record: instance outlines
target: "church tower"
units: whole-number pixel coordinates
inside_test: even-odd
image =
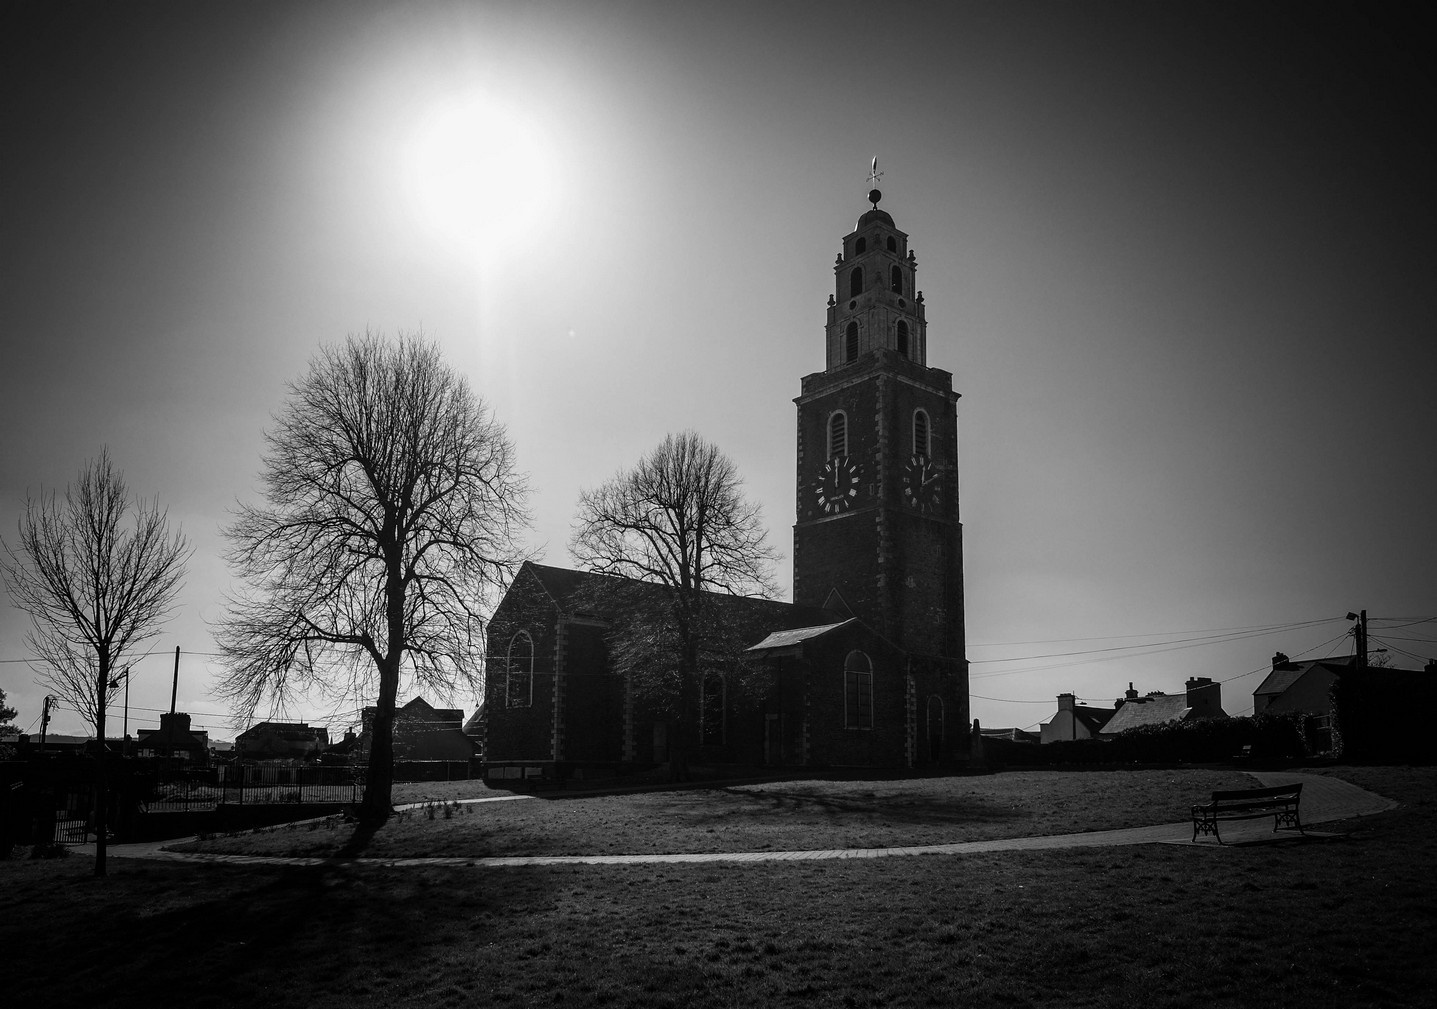
[[[912,655],[965,660],[961,529],[958,494],[956,394],[950,372],[928,366],[928,336],[923,294],[916,289],[916,258],[889,213],[878,208],[881,192],[869,192],[871,205],[844,240],[834,266],[836,290],[828,302],[824,370],[804,377],[798,399],[797,510],[794,538],[794,603],[823,606],[835,590],[852,614]]]

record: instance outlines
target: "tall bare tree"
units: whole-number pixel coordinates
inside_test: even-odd
[[[527,524],[527,487],[504,429],[462,378],[442,362],[438,348],[416,336],[390,341],[369,333],[320,350],[304,377],[290,385],[289,396],[267,438],[262,474],[266,505],[242,507],[230,529],[230,561],[248,587],[232,600],[218,635],[228,669],[221,688],[247,719],[265,699],[280,707],[315,690],[375,705],[367,786],[360,813],[363,824],[383,824],[391,810],[394,710],[402,673],[420,688],[478,688],[481,678],[484,615],[523,558],[517,539]]]
[[[168,616],[183,579],[189,548],[181,532],[170,533],[167,516],[156,500],[133,500],[105,450],[59,498],[54,494],[28,499],[19,524],[18,546],[6,545],[0,565],[13,602],[30,616],[29,643],[41,661],[41,678],[53,692],[71,703],[94,729],[98,743],[97,853],[95,875],[105,875],[106,811],[105,712],[121,662],[139,645],[154,636]]]
[[[672,769],[682,776],[691,740],[700,673],[705,656],[732,654],[727,614],[713,605],[708,593],[771,596],[775,593],[772,570],[777,554],[768,544],[759,506],[745,499],[736,465],[715,446],[691,431],[669,436],[630,470],[621,471],[595,490],[582,492],[570,552],[578,563],[592,570],[661,585],[662,613],[644,613],[642,602],[654,593],[630,593],[627,600],[611,600],[607,610],[619,613],[613,650],[616,665],[642,688],[656,694],[676,718],[670,745]],[[627,604],[632,609],[627,620],[622,613]]]

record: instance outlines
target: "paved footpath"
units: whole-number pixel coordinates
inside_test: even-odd
[[[919,855],[956,855],[1001,851],[1044,850],[1157,843],[1193,844],[1191,820],[1176,823],[1070,834],[899,847],[816,850],[624,855],[395,858],[361,858],[279,857],[184,853],[165,850],[163,846],[182,842],[168,841],[108,847],[109,857],[234,864],[311,866],[339,862],[350,864],[388,866],[456,866],[482,868],[560,865],[615,865],[736,862],[799,861],[842,858],[861,859]],[[1302,816],[1304,826],[1375,814],[1395,807],[1397,803],[1334,777],[1284,772],[1247,772],[1263,786],[1303,783]],[[1264,820],[1236,821],[1221,828],[1228,845],[1271,837],[1271,826]],[[525,796],[504,796],[467,802],[505,801]],[[1212,838],[1200,838],[1196,845],[1220,847]]]

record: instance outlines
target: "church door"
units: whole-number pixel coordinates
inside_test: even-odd
[[[927,723],[928,757],[930,763],[938,763],[941,759],[944,728],[944,716],[942,699],[935,695],[929,695],[927,709]]]
[[[777,766],[783,764],[781,725],[781,714],[767,714],[765,718],[764,761],[766,765]]]

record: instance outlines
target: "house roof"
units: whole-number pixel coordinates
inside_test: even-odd
[[[1117,709],[1084,705],[1076,705],[1071,709],[1075,719],[1079,721],[1087,728],[1089,732],[1095,735],[1104,730],[1116,713]]]
[[[1320,669],[1336,674],[1352,668],[1352,657],[1348,656],[1340,659],[1311,660],[1285,663],[1283,667],[1271,671],[1258,687],[1253,691],[1254,695],[1280,695],[1313,669]]]
[[[1127,701],[1117,710],[1102,729],[1103,734],[1108,735],[1119,733],[1127,729],[1145,725],[1157,725],[1172,721],[1180,721],[1192,710],[1187,703],[1186,694],[1154,695]]]
[[[1008,728],[980,729],[981,736],[985,739],[1003,739],[1017,742],[1040,743],[1040,733],[1012,727]]]
[[[813,626],[806,626],[770,632],[763,640],[745,650],[752,652],[771,650],[791,647],[806,641],[819,637],[854,621],[850,620]]]
[[[208,733],[178,728],[173,730],[163,727],[154,729],[148,729],[138,732],[135,741],[137,747],[157,746],[162,745],[170,749],[196,750],[209,748]]]

